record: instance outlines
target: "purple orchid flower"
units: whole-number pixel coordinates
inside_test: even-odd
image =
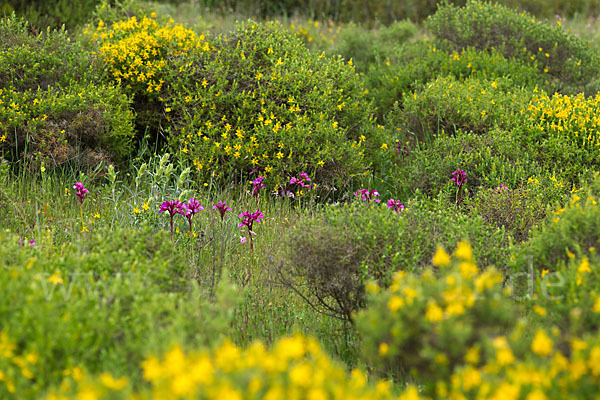
[[[80,206],[81,206],[85,198],[87,193],[89,193],[89,190],[85,188],[82,182],[77,182],[73,185],[73,189],[77,190],[76,191],[76,195],[77,195]]]
[[[238,227],[242,227],[246,226],[248,230],[250,241],[250,246],[253,251],[253,235],[256,235],[253,231],[253,225],[255,222],[260,223],[264,218],[262,212],[258,209],[253,214],[248,211],[242,212],[239,216],[243,221],[239,223]]]
[[[192,220],[195,214],[199,213],[199,212],[205,210],[195,198],[189,198],[188,203],[184,203],[180,213],[186,217],[188,221],[190,229],[190,235],[192,235]]]
[[[358,191],[354,193],[355,196],[359,198],[364,202],[365,202],[369,203],[372,199],[375,203],[380,203],[380,199],[376,197],[380,195],[378,191],[376,190],[369,191],[368,189],[359,189]]]
[[[221,202],[221,201],[212,207],[213,210],[218,210],[220,214],[221,220],[222,222],[224,219],[225,214],[228,210],[232,210],[231,208],[227,206],[226,202]]]
[[[398,200],[390,199],[387,203],[387,207],[392,209],[396,212],[398,213],[402,212],[405,208],[403,204]]]
[[[467,182],[466,173],[462,169],[458,168],[452,174],[453,177],[449,180],[456,182],[455,183],[457,187],[457,196],[456,200],[458,206],[462,203],[462,191],[463,185]]]
[[[265,188],[265,186],[262,182],[264,181],[265,177],[259,176],[258,178],[252,181],[253,187],[253,194],[254,196],[258,196],[260,189]]]
[[[168,212],[170,216],[171,239],[173,240],[173,218],[175,214],[182,214],[182,210],[183,204],[176,200],[174,201],[165,201],[160,205],[159,214],[164,212]]]

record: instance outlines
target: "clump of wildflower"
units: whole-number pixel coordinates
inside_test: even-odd
[[[228,206],[227,206],[226,202],[223,202],[221,201],[212,207],[213,210],[218,210],[220,214],[221,220],[222,222],[224,219],[224,217],[226,213],[228,210],[233,210]]]
[[[368,203],[372,200],[377,203],[381,203],[379,198],[377,198],[380,194],[375,190],[370,191],[367,189],[361,189],[354,193],[354,195],[358,198],[360,198],[363,202],[367,202]]]
[[[253,187],[253,193],[252,191],[253,196],[258,196],[260,189],[265,188],[265,186],[263,183],[263,182],[265,178],[266,177],[260,176],[259,177],[252,181]]]
[[[29,240],[25,239],[29,245],[35,246],[36,244],[35,239],[33,239]],[[23,243],[22,238],[19,238],[18,243],[19,246],[23,246]]]
[[[253,250],[253,235],[256,235],[253,231],[253,226],[254,222],[260,223],[264,217],[262,213],[258,208],[253,214],[248,211],[243,212],[239,216],[243,221],[238,225],[240,228],[245,226],[247,227],[250,240],[250,246]]]
[[[387,207],[392,209],[396,212],[398,213],[402,212],[405,208],[403,204],[398,200],[390,199],[387,203]]]
[[[77,195],[80,206],[81,206],[85,198],[87,193],[89,193],[89,190],[85,188],[82,182],[77,182],[73,185],[73,189],[77,190],[76,191],[76,195]]]
[[[175,214],[181,214],[183,205],[180,201],[174,200],[176,201],[167,201],[163,202],[160,206],[159,213],[168,212],[170,216],[171,239],[173,239],[173,218]]]
[[[311,187],[309,182],[311,182],[311,179],[306,172],[302,172],[299,176],[298,178],[294,177],[291,178],[289,182],[292,185],[297,185],[303,188],[309,188]]]
[[[457,196],[456,200],[458,206],[462,203],[462,191],[463,185],[467,182],[466,173],[461,169],[459,168],[453,172],[452,175],[451,181],[454,181],[457,187]]]
[[[496,192],[501,193],[509,190],[509,188],[503,184],[499,184],[501,185],[494,188]]]
[[[403,157],[407,157],[409,156],[412,149],[408,142],[404,143],[400,142],[402,141],[397,141],[396,146],[395,150],[394,148],[394,153],[395,153],[399,156]]]
[[[186,217],[188,221],[190,230],[190,235],[192,235],[192,220],[195,214],[199,212],[205,210],[200,204],[196,198],[190,198],[188,203],[183,203],[182,208],[180,213]]]

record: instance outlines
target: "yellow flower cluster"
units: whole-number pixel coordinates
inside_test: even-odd
[[[592,98],[587,98],[581,93],[575,96],[564,95],[556,93],[550,98],[547,94],[536,95],[522,113],[527,113],[529,120],[538,131],[561,137],[573,142],[579,146],[593,148],[600,145],[600,93]]]
[[[228,341],[213,351],[204,351],[187,354],[177,345],[161,358],[151,356],[142,363],[143,377],[152,387],[128,397],[132,399],[237,399],[309,399],[313,400],[338,399],[350,400],[357,399],[392,399],[391,384],[385,381],[369,384],[365,373],[355,369],[349,376],[344,369],[334,363],[325,355],[316,341],[300,335],[281,339],[269,350],[260,342],[256,342],[246,349],[241,349]],[[64,393],[52,393],[46,400],[126,398],[127,382],[125,378],[117,379],[108,374],[103,374],[95,381],[80,379],[77,385],[63,384]]]
[[[16,382],[20,380],[32,381],[35,377],[33,370],[39,359],[39,354],[32,352],[25,354],[18,354],[15,342],[11,340],[6,331],[0,331],[0,393],[4,392],[2,385],[8,393],[14,394],[16,391]]]
[[[108,31],[101,20],[95,32],[91,33],[87,31],[93,38],[99,41],[100,47],[99,53],[110,67],[110,72],[116,81],[130,87],[142,84],[148,94],[160,92],[164,81],[161,73],[166,65],[168,57],[184,57],[192,51],[197,52],[210,52],[211,48],[203,35],[198,36],[192,31],[179,24],[174,24],[172,20],[163,27],[153,18],[143,17],[140,21],[134,16],[125,21],[116,22]]]

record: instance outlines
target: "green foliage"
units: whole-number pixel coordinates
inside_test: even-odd
[[[336,39],[334,48],[332,52],[339,54],[346,60],[352,60],[355,65],[358,72],[367,72],[371,66],[377,63],[378,66],[393,53],[397,52],[398,47],[412,38],[416,33],[416,26],[408,20],[405,21],[395,22],[389,26],[381,27],[377,29],[367,30],[355,24],[350,24],[342,27]]]
[[[130,101],[118,88],[109,86],[99,86],[92,84],[82,85],[76,84],[60,90],[52,88],[45,90],[18,92],[11,88],[0,89],[0,100],[6,104],[15,104],[17,107],[6,107],[0,110],[0,138],[3,142],[0,146],[9,160],[38,169],[42,162],[49,168],[64,167],[69,166],[85,170],[95,168],[100,162],[121,161],[130,154],[133,136],[133,114],[129,107]]]
[[[46,236],[36,245],[17,246],[17,237],[3,233],[2,238],[4,245],[0,253],[3,267],[0,282],[3,295],[0,301],[0,318],[3,322],[0,337],[8,341],[8,350],[0,355],[0,363],[9,362],[3,366],[4,384],[0,384],[2,398],[34,399],[47,388],[62,381],[64,375],[77,368],[96,373],[108,370],[138,378],[140,362],[150,353],[163,353],[174,343],[195,348],[199,346],[217,344],[227,331],[232,317],[233,295],[225,283],[219,290],[215,301],[210,300],[200,291],[184,258],[174,250],[166,234],[157,234],[148,229],[129,230],[114,229],[90,234],[90,241],[83,247],[71,244],[51,248]],[[13,382],[16,390],[12,392],[6,382]]]
[[[166,127],[171,147],[180,152],[180,157],[190,160],[204,181],[228,182],[245,180],[252,169],[258,169],[266,178],[269,189],[283,185],[292,177],[306,170],[322,188],[339,188],[348,184],[351,178],[365,169],[364,142],[370,135],[371,125],[369,120],[370,108],[363,98],[363,88],[353,68],[341,60],[311,53],[291,34],[275,23],[262,24],[250,22],[239,26],[236,32],[212,42],[213,50],[200,54],[196,52],[176,61],[170,68],[171,74],[165,80],[168,84],[164,97],[172,127]]]
[[[530,265],[540,271],[545,269],[553,271],[557,265],[567,263],[569,259],[576,256],[581,258],[594,252],[600,240],[600,209],[597,204],[598,193],[597,189],[586,195],[585,189],[573,195],[568,203],[556,210],[554,217],[545,225],[535,231],[531,239],[524,243],[518,252],[514,267],[518,271],[525,271]],[[592,184],[597,188],[599,183]]]
[[[485,352],[492,339],[511,330],[518,323],[517,310],[512,300],[504,295],[502,285],[502,275],[492,268],[480,273],[475,263],[468,256],[471,252],[469,244],[459,243],[460,257],[456,257],[451,267],[449,256],[439,248],[433,263],[439,266],[439,270],[428,268],[420,274],[408,273],[397,273],[389,290],[381,291],[377,285],[370,283],[369,290],[374,293],[369,297],[369,307],[357,315],[356,322],[357,328],[363,341],[364,356],[382,372],[390,374],[398,379],[415,378],[424,385],[425,395],[435,394],[435,381],[446,381],[457,366],[469,363],[478,364],[485,361]]]
[[[527,63],[533,61],[541,74],[548,75],[554,90],[571,93],[584,91],[591,95],[598,91],[598,76],[600,72],[600,59],[589,44],[564,30],[559,26],[552,26],[540,21],[525,13],[521,13],[500,5],[473,0],[469,0],[463,8],[448,4],[442,5],[435,14],[428,18],[426,26],[437,38],[445,40],[449,49],[458,51],[470,46],[483,50],[496,49],[507,58],[515,58]]]
[[[406,94],[420,90],[423,85],[441,76],[452,75],[460,81],[470,77],[493,81],[502,78],[516,87],[528,87],[533,88],[537,85],[545,86],[536,69],[519,61],[506,58],[496,50],[479,50],[469,47],[459,52],[445,51],[441,48],[441,43],[434,41],[420,41],[403,45],[388,53],[385,59],[381,59],[380,63],[373,65],[365,75],[365,84],[369,90],[368,97],[372,99],[377,109],[377,115],[382,120],[395,104],[402,106]]]
[[[508,188],[498,188],[483,190],[479,191],[471,206],[475,211],[479,215],[489,224],[504,228],[506,232],[511,232],[516,243],[526,240],[532,227],[537,226],[547,215],[547,200],[539,190],[535,190],[538,185],[529,184],[512,190]]]
[[[35,90],[39,87],[44,90],[50,87],[64,87],[74,82],[87,82],[101,77],[103,73],[102,69],[93,55],[83,49],[81,43],[71,40],[66,30],[50,30],[38,35],[34,35],[30,32],[28,21],[13,16],[0,19],[0,87],[12,87],[17,91]]]
[[[506,244],[503,232],[489,226],[480,218],[467,216],[442,203],[415,201],[407,204],[407,209],[399,215],[383,205],[373,204],[368,206],[357,202],[347,205],[330,207],[314,217],[301,220],[290,232],[285,241],[279,273],[285,284],[293,288],[314,307],[322,312],[350,320],[353,312],[365,306],[364,284],[370,279],[377,280],[381,286],[389,286],[391,274],[396,270],[419,271],[428,264],[438,244],[447,245],[466,238],[481,245],[477,257],[487,264],[503,265],[507,260],[502,246]]]
[[[58,28],[64,25],[69,29],[71,29],[86,22],[100,0],[2,0],[0,3],[0,10],[6,13],[15,12],[29,21],[36,28],[43,30],[47,27]]]
[[[407,119],[407,128],[421,140],[429,136],[433,132],[451,134],[458,130],[482,134],[495,127],[506,128],[510,126],[516,115],[527,105],[532,94],[529,89],[521,89],[514,87],[511,81],[501,78],[490,80],[470,77],[460,81],[452,76],[438,78],[427,84],[421,92],[408,95],[404,102],[404,114]]]

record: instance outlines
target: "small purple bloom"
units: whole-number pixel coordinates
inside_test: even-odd
[[[82,182],[77,182],[73,185],[73,189],[77,190],[76,191],[76,194],[78,198],[79,202],[81,206],[88,192],[89,194],[89,190],[87,190],[84,186]]]
[[[398,200],[390,199],[387,203],[387,207],[392,209],[396,212],[398,213],[402,212],[405,208],[403,204]]]
[[[192,220],[193,216],[199,212],[205,210],[195,198],[190,198],[188,203],[182,205],[182,209],[180,213],[186,217],[188,221],[190,229],[190,236],[192,233]]]
[[[242,212],[239,216],[243,220],[237,227],[242,227],[246,226],[247,227],[250,239],[250,246],[253,250],[253,235],[256,235],[253,231],[253,226],[254,222],[260,223],[264,219],[262,212],[258,209],[253,214],[248,211]]]
[[[264,181],[265,177],[259,176],[258,178],[252,181],[253,187],[253,195],[256,196],[258,195],[260,189],[265,188],[265,186],[262,182]]]
[[[247,240],[247,238],[245,237],[241,237],[240,239],[240,243],[242,244],[246,242]]]
[[[463,184],[467,182],[466,175],[466,173],[462,170],[459,168],[453,172],[452,175],[453,176],[450,180],[455,182],[458,187],[462,187]]]
[[[367,189],[361,189],[354,193],[355,196],[359,198],[364,202],[369,202],[372,200],[377,203],[380,203],[380,199],[376,198],[380,195],[377,190],[374,190],[370,191]]]
[[[180,214],[184,215],[182,210],[183,204],[176,200],[174,201],[167,201],[163,202],[160,206],[159,213],[168,212],[170,216],[171,239],[173,241],[173,218],[175,214]]]
[[[498,193],[502,193],[502,192],[510,190],[509,189],[509,188],[503,184],[499,184],[501,185],[494,188]]]
[[[226,202],[221,202],[221,201],[212,207],[213,210],[218,210],[220,214],[221,218],[222,222],[223,221],[225,214],[228,210],[232,210],[231,208],[227,206]]]

